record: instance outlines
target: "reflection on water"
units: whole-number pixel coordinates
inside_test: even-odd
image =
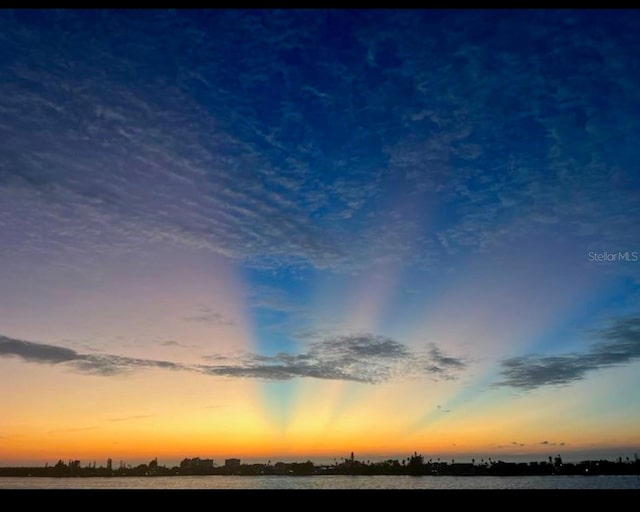
[[[640,489],[640,476],[525,476],[503,477],[484,476],[478,477],[434,476],[348,476],[341,475],[300,477],[279,476],[228,476],[211,475],[207,476],[143,477],[61,478],[44,478],[4,477],[0,478],[0,489],[311,489],[495,489]]]

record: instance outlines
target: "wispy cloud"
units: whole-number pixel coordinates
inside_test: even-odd
[[[509,358],[501,362],[501,374],[503,378],[496,386],[508,386],[525,390],[531,390],[539,387],[553,385],[567,385],[585,378],[588,373],[604,368],[631,363],[640,359],[640,317],[628,317],[616,321],[608,328],[601,330],[598,334],[600,340],[593,344],[587,351],[548,356],[535,354]]]
[[[524,447],[525,445],[525,443],[517,442],[518,441],[513,441],[508,444],[496,445],[497,448],[505,448]]]
[[[88,426],[86,427],[69,428],[63,429],[56,429],[48,431],[48,434],[61,433],[66,433],[83,432],[88,431],[95,430],[99,428],[98,426]]]
[[[140,359],[104,354],[81,354],[69,349],[8,338],[0,336],[0,355],[17,356],[27,361],[48,364],[67,364],[79,371],[107,376],[145,368],[155,368],[198,372],[216,376],[273,380],[288,380],[296,378],[310,378],[351,381],[375,384],[406,377],[427,376],[435,380],[455,378],[467,365],[464,359],[447,356],[433,346],[424,352],[412,351],[406,346],[392,339],[368,334],[342,336],[310,343],[307,350],[301,353],[279,353],[275,355],[263,355],[251,353],[238,355],[214,354],[205,358],[217,364],[203,364],[191,365],[147,359]]]
[[[340,336],[310,343],[307,351],[297,354],[281,353],[271,356],[249,354],[238,357],[230,364],[208,367],[205,372],[220,375],[255,377],[276,380],[287,380],[301,377],[374,383],[378,383],[402,377],[426,375],[434,379],[454,379],[458,372],[465,368],[467,363],[462,358],[444,357],[434,346],[423,352],[415,352],[393,339],[369,334]]]
[[[267,310],[288,314],[293,313],[300,314],[304,314],[305,308],[298,302],[287,295],[286,290],[268,286],[263,285],[254,287],[248,295],[247,299],[252,308]]]
[[[233,325],[233,322],[220,313],[212,310],[207,307],[201,307],[199,313],[192,316],[184,317],[184,320],[204,323],[212,325]]]
[[[111,418],[107,419],[107,421],[112,422],[117,422],[132,421],[154,417],[154,415],[132,415],[130,416]]]
[[[181,343],[175,340],[166,340],[162,341],[158,341],[158,342],[161,346],[168,347],[178,347],[184,349],[196,349],[201,348],[197,345],[193,344],[187,344]]]
[[[450,379],[454,375],[455,371],[464,369],[467,364],[466,360],[459,358],[444,355],[438,347],[432,344],[427,352],[426,356],[421,356],[420,360],[424,362],[426,370],[431,373],[440,375],[445,379]]]

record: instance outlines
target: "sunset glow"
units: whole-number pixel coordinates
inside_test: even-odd
[[[545,10],[483,11],[256,10],[167,11],[3,10],[0,14],[0,255],[0,466],[50,464],[63,460],[178,463],[185,458],[334,462],[355,453],[360,460],[403,459],[417,451],[428,458],[539,460],[561,453],[566,460],[631,456],[640,450],[640,157],[636,146],[640,130],[640,12]]]

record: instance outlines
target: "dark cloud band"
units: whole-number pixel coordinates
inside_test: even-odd
[[[503,380],[497,383],[498,386],[506,386],[528,390],[551,385],[566,385],[584,379],[588,373],[599,369],[631,363],[640,359],[640,317],[632,317],[617,320],[609,327],[599,332],[600,340],[592,345],[588,351],[554,356],[531,355],[509,358],[501,362]]]
[[[234,357],[218,354],[208,356],[206,360],[217,364],[190,365],[147,359],[141,359],[105,354],[82,354],[70,349],[9,338],[0,336],[0,356],[18,356],[26,361],[44,364],[67,364],[82,372],[103,375],[112,375],[145,368],[155,368],[191,371],[217,376],[271,380],[290,380],[296,378],[309,378],[351,381],[375,384],[410,376],[429,376],[434,379],[452,379],[468,365],[464,359],[444,355],[440,349],[434,346],[423,352],[413,352],[406,346],[390,338],[365,334],[336,337],[311,343],[305,353],[281,353],[271,356],[249,353]]]

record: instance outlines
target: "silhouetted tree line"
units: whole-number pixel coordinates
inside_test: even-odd
[[[284,463],[286,462],[227,465],[217,466],[212,459],[186,458],[178,466],[170,467],[159,465],[156,458],[145,464],[131,466],[121,461],[118,467],[114,469],[111,458],[107,460],[107,465],[97,467],[96,462],[82,466],[79,460],[60,461],[51,466],[47,464],[43,467],[0,467],[0,476],[67,477],[172,476],[185,475],[334,475],[439,475],[472,476],[490,475],[495,476],[570,475],[640,475],[640,460],[636,454],[633,460],[619,457],[617,461],[601,460],[589,460],[578,463],[564,463],[560,455],[544,461],[521,462],[517,463],[491,459],[461,463],[429,459],[425,461],[424,457],[415,452],[412,456],[401,460],[393,459],[377,462],[356,460],[352,452],[350,458],[334,459],[334,464],[316,465],[312,461]]]

